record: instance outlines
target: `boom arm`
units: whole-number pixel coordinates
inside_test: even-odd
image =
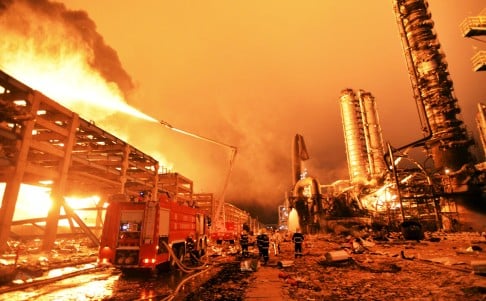
[[[173,127],[172,125],[165,121],[161,120],[160,123],[171,130],[175,131],[182,134],[198,139],[202,140],[228,148],[231,150],[231,157],[229,163],[229,168],[219,200],[216,209],[213,213],[212,219],[215,221],[215,228],[218,230],[224,228],[224,220],[221,215],[222,215],[225,199],[225,195],[229,182],[237,152],[237,147],[227,144],[205,137]]]

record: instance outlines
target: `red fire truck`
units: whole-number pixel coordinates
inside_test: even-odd
[[[154,271],[165,267],[175,267],[176,261],[172,253],[181,261],[188,251],[186,247],[187,240],[190,236],[194,240],[193,254],[200,256],[205,254],[208,240],[207,236],[208,219],[201,210],[186,205],[182,205],[169,199],[168,194],[160,194],[158,201],[145,201],[142,197],[131,201],[125,198],[112,199],[106,211],[106,215],[100,243],[99,264],[110,264],[122,270],[129,270],[142,269]],[[168,248],[172,249],[170,253]]]
[[[222,244],[224,242],[229,242],[230,244],[234,244],[238,239],[238,235],[241,231],[238,230],[235,222],[228,221],[224,223],[224,229],[220,229],[213,232],[212,232],[210,236],[212,241],[214,241],[218,244]]]

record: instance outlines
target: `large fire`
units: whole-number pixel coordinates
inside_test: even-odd
[[[63,5],[51,3],[47,1],[14,1],[10,4],[4,4],[6,8],[0,16],[0,29],[2,33],[2,42],[0,46],[0,67],[10,74],[55,100],[89,120],[98,120],[109,114],[120,112],[151,121],[158,121],[126,104],[124,97],[131,91],[123,91],[124,86],[121,80],[116,80],[122,76],[107,76],[106,68],[113,68],[108,72],[116,72],[114,66],[120,66],[116,52],[113,57],[103,55],[99,48],[104,47],[106,52],[112,49],[105,45],[101,37],[95,32],[84,27],[95,27],[84,13],[67,11]],[[53,8],[53,12],[46,11]]]
[[[16,208],[14,215],[13,220],[21,220],[35,218],[42,218],[46,217],[53,203],[50,194],[51,192],[49,188],[24,184],[22,184],[19,193]],[[67,205],[71,207],[84,222],[91,225],[95,225],[97,214],[96,208],[100,209],[101,201],[100,196],[92,195],[94,196],[82,197],[70,196],[65,198]],[[0,202],[3,197],[5,187],[5,183],[0,183]],[[61,219],[59,223],[60,226],[69,226],[69,222],[65,219]],[[60,214],[63,215],[65,214],[64,210],[61,210]],[[105,205],[101,208],[106,208],[106,202]],[[38,224],[45,224],[43,221]]]
[[[102,37],[97,33],[95,24],[84,11],[68,11],[64,5],[46,0],[16,0],[12,1],[0,0],[0,31],[2,35],[2,43],[0,43],[0,68],[21,81],[77,113],[83,118],[103,125],[103,120],[108,116],[117,113],[122,113],[151,122],[159,121],[130,106],[125,99],[134,89],[131,79],[123,69],[116,53],[112,48],[106,45]],[[30,213],[34,212],[38,216],[46,216],[52,202],[49,196],[50,191],[40,187],[22,185],[17,208],[14,219],[34,217]],[[170,166],[161,153],[150,154],[161,159],[161,166]],[[125,140],[126,133],[118,132],[112,126],[109,131]],[[67,200],[73,206],[79,205],[83,201]],[[2,196],[4,188],[0,187]]]

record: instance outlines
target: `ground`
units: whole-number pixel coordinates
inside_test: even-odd
[[[258,261],[255,249],[254,259],[244,260],[238,257],[230,256],[233,250],[221,257],[217,252],[212,254],[213,258],[224,259],[224,263],[218,264],[202,283],[185,296],[178,296],[176,300],[209,300],[213,301],[230,300],[234,301],[267,300],[410,300],[418,301],[427,300],[486,300],[486,275],[480,273],[486,273],[486,238],[483,234],[475,232],[453,233],[436,232],[426,233],[424,238],[419,240],[404,240],[400,233],[391,233],[384,237],[375,237],[370,233],[361,231],[336,234],[326,234],[306,235],[304,246],[304,257],[294,259],[293,244],[289,241],[283,242],[281,246],[282,253],[274,256],[272,248],[269,263],[264,265]],[[72,260],[93,260],[93,249],[85,248],[82,243],[65,242],[48,256],[50,264],[72,264]],[[27,248],[23,253],[33,252],[36,262],[31,265],[21,256],[22,266],[33,266],[42,269],[43,263],[35,249]],[[34,271],[29,268],[28,274]],[[257,291],[257,295],[249,293]]]
[[[486,238],[479,233],[426,233],[424,239],[419,241],[404,240],[400,235],[391,233],[385,241],[372,240],[371,236],[335,235],[328,234],[306,235],[303,258],[294,258],[292,242],[286,241],[281,246],[282,251],[280,255],[272,255],[267,266],[260,265],[255,271],[242,271],[242,262],[235,262],[225,265],[222,271],[201,287],[198,292],[189,296],[184,300],[245,300],[246,291],[254,285],[258,285],[259,269],[278,269],[278,273],[272,274],[279,279],[272,289],[279,289],[286,300],[476,300],[486,300],[486,277],[474,272],[472,262],[486,260]],[[348,259],[339,260],[342,255]]]

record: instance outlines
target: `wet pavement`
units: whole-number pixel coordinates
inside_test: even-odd
[[[422,241],[403,240],[399,235],[391,236],[386,240],[379,241],[358,233],[338,235],[322,234],[306,236],[302,258],[295,258],[291,241],[282,242],[280,255],[271,254],[268,265],[258,264],[256,250],[252,249],[254,258],[242,260],[233,254],[213,255],[213,260],[220,260],[209,270],[185,284],[173,301],[220,300],[273,300],[415,300],[486,300],[486,275],[478,275],[481,265],[473,266],[486,260],[486,238],[479,233],[428,233]],[[146,277],[126,277],[110,268],[96,273],[74,277],[52,285],[32,288],[22,292],[9,293],[0,295],[0,300],[161,300],[171,293],[186,274],[179,271]],[[358,237],[359,244],[354,243]]]
[[[252,301],[271,300],[273,301],[280,300],[284,301],[291,300],[288,296],[284,296],[284,292],[283,289],[284,283],[280,277],[281,271],[278,269],[276,263],[271,265],[261,266],[254,273],[250,278],[251,283],[244,296],[244,300]]]

